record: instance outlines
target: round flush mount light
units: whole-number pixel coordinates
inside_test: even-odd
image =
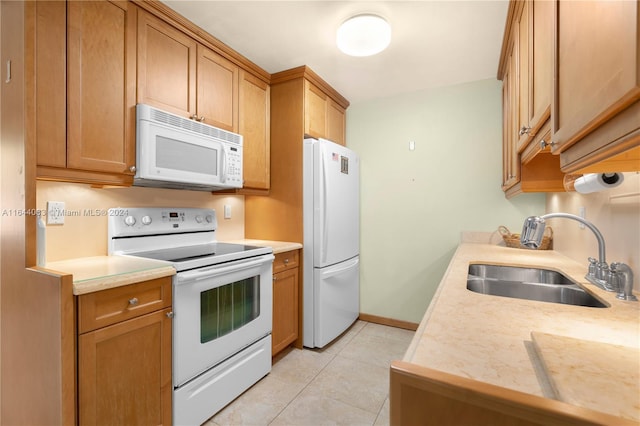
[[[391,37],[391,29],[389,23],[383,18],[377,15],[371,14],[361,14],[352,17],[345,21],[339,28],[337,32],[337,44],[339,49],[347,55],[361,57],[374,55],[382,51],[389,45]]]

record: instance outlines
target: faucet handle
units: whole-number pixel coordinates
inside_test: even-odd
[[[598,262],[596,268],[596,278],[602,281],[605,281],[609,273],[609,267],[607,263],[605,262]]]
[[[597,261],[595,258],[591,257],[588,258],[589,263],[588,270],[588,275],[594,277],[596,276],[597,266]]]
[[[607,274],[605,286],[611,291],[618,292],[620,291],[620,275],[617,269],[620,263],[614,262],[610,265],[608,276]]]

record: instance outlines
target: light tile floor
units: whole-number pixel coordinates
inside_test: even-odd
[[[335,341],[323,349],[315,350],[293,348],[276,357],[271,373],[253,386],[204,424],[204,426],[293,425],[313,426],[318,425],[389,425],[389,365],[392,360],[401,359],[415,332],[361,321],[357,321],[354,325]]]

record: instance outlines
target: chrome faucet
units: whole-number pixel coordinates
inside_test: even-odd
[[[520,241],[522,246],[535,249],[539,248],[541,243],[546,225],[544,220],[552,218],[565,218],[575,220],[583,224],[593,232],[598,242],[599,260],[589,258],[589,263],[588,271],[585,277],[591,283],[604,290],[612,292],[618,292],[617,297],[624,300],[638,300],[632,295],[633,283],[633,274],[631,270],[627,265],[620,263],[613,263],[611,269],[606,261],[604,238],[600,232],[593,224],[578,216],[566,213],[551,213],[540,216],[532,216],[527,218],[524,223]]]

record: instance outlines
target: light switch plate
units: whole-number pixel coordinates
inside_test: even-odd
[[[65,204],[64,202],[48,201],[47,204],[47,224],[50,225],[56,225],[56,224],[60,225],[64,224],[64,214]]]
[[[229,205],[224,205],[224,218],[227,219],[231,219],[231,206]]]

